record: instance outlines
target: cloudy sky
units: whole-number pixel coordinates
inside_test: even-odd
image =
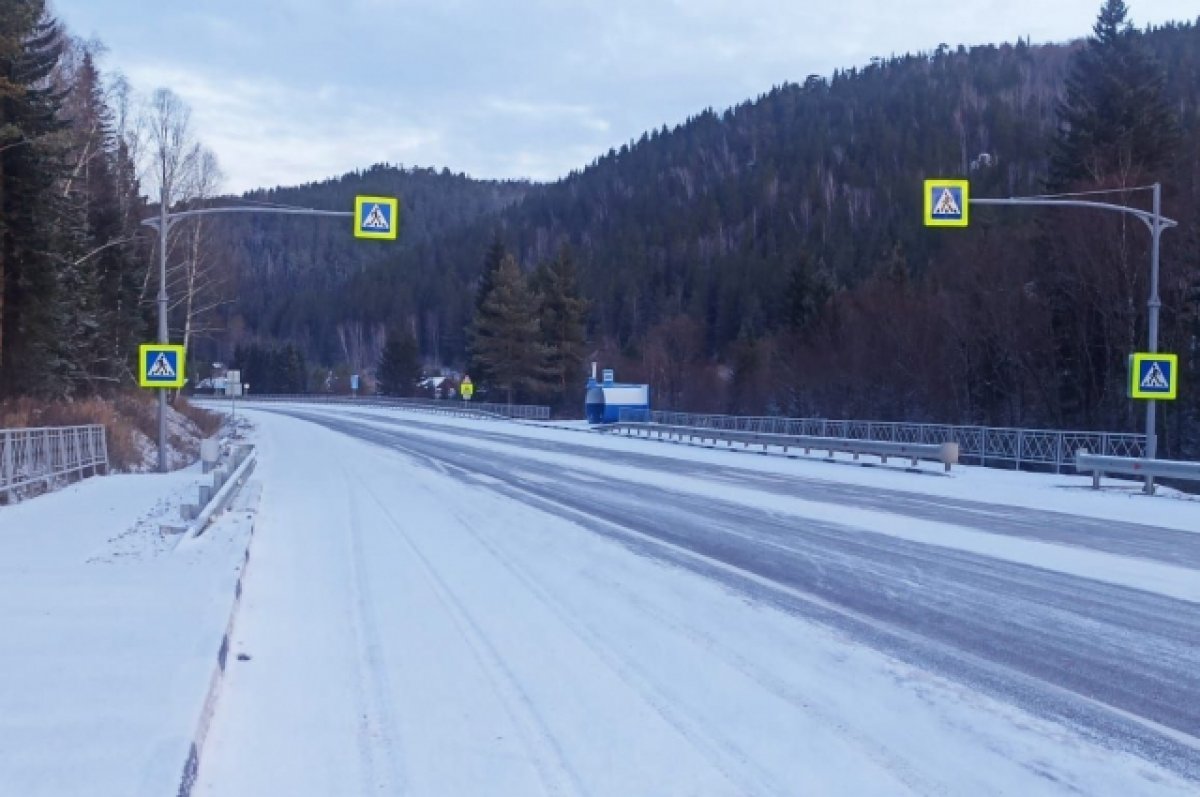
[[[168,86],[190,103],[197,135],[219,156],[229,191],[318,180],[379,162],[450,168],[479,177],[554,179],[653,127],[676,124],[708,106],[719,110],[765,92],[777,84],[869,62],[870,58],[949,45],[1010,41],[1026,36],[1035,42],[1063,41],[1088,34],[1102,0],[542,0],[53,0],[53,9],[75,35],[100,39],[109,48],[101,62],[106,71],[122,71],[141,93]],[[1196,18],[1196,0],[1126,0],[1137,25]]]

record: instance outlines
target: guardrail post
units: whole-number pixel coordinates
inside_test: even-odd
[[[0,464],[0,481],[6,488],[15,481],[15,473],[13,463],[13,456],[14,436],[12,432],[8,431],[1,431],[0,441],[3,445],[3,460]],[[5,489],[9,499],[11,502],[11,489]]]

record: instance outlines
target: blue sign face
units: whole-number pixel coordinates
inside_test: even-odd
[[[388,233],[392,228],[392,208],[389,204],[367,202],[360,208],[359,223],[360,230],[367,233]]]
[[[1173,363],[1168,359],[1156,360],[1139,360],[1137,379],[1140,392],[1144,394],[1155,394],[1168,395],[1173,392]]]
[[[172,382],[177,380],[179,371],[178,364],[178,353],[171,350],[155,351],[148,360],[145,377],[148,382]]]
[[[961,221],[964,216],[963,190],[960,186],[947,185],[930,187],[931,195],[929,199],[932,217],[941,221]]]

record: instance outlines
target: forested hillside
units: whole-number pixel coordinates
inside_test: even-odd
[[[212,246],[230,273],[234,302],[221,311],[228,321],[215,354],[252,340],[287,341],[300,346],[311,362],[333,365],[344,363],[360,370],[375,365],[383,342],[380,320],[421,317],[427,307],[430,319],[421,329],[428,351],[437,357],[441,355],[440,337],[447,327],[437,309],[451,302],[462,289],[448,280],[438,254],[442,242],[453,241],[464,229],[520,201],[532,187],[525,181],[479,181],[443,170],[375,165],[365,170],[310,185],[252,192],[243,197],[245,204],[284,205],[343,211],[351,210],[356,194],[400,196],[402,240],[397,244],[353,241],[350,220],[299,218],[276,215],[228,216],[213,226]],[[401,279],[385,292],[374,292],[359,281],[363,274],[390,272]],[[462,331],[452,331],[447,357],[463,354]],[[468,258],[470,270],[477,272],[482,250]]]
[[[1161,348],[1182,355],[1183,398],[1163,411],[1166,452],[1200,453],[1200,403],[1188,380],[1200,364],[1200,29],[1191,21],[1143,31],[1131,27],[1122,0],[1106,0],[1090,37],[1068,45],[942,46],[775,87],[755,100],[649,132],[552,184],[480,181],[450,171],[380,165],[315,184],[220,197],[220,165],[188,132],[186,108],[167,90],[138,106],[126,86],[98,73],[89,47],[69,37],[36,0],[0,0],[0,394],[82,395],[130,384],[135,344],[153,334],[158,238],[137,225],[161,203],[174,210],[235,202],[348,210],[355,194],[399,195],[402,203],[401,237],[395,244],[353,240],[348,222],[268,216],[207,217],[175,225],[167,241],[170,337],[188,345],[197,376],[213,361],[257,357],[289,388],[346,389],[328,373],[373,375],[390,340],[392,382],[413,371],[412,350],[427,366],[474,370],[480,389],[571,408],[586,360],[598,358],[626,379],[650,381],[657,406],[685,409],[1133,430],[1141,409],[1125,396],[1125,357],[1146,346],[1149,234],[1138,220],[1089,210],[974,209],[968,230],[927,230],[920,221],[924,177],[969,177],[976,196],[1108,191],[1097,199],[1149,207],[1148,184],[1162,182],[1165,214],[1180,222],[1163,236]],[[515,352],[505,328],[531,348]]]
[[[1088,43],[937,48],[774,88],[760,98],[720,113],[708,109],[682,125],[649,132],[555,184],[527,187],[523,199],[499,213],[439,237],[412,230],[412,238],[311,307],[299,307],[291,293],[246,297],[245,323],[256,335],[302,341],[318,359],[337,357],[336,324],[409,328],[429,361],[463,365],[476,285],[487,247],[497,237],[528,271],[567,244],[578,263],[588,308],[588,347],[627,377],[651,380],[659,407],[1133,429],[1138,409],[1124,397],[1124,359],[1145,344],[1149,236],[1138,221],[1089,211],[977,210],[968,231],[928,231],[921,225],[921,180],[928,176],[969,176],[977,197],[1134,187],[1162,180],[1165,212],[1182,223],[1163,238],[1163,346],[1194,358],[1198,291],[1197,172],[1200,167],[1200,28],[1190,22],[1139,33],[1123,24],[1124,6],[1109,2],[1121,15],[1100,20]],[[1098,169],[1064,167],[1063,114],[1073,69],[1077,102],[1090,102],[1087,92],[1117,92],[1091,121],[1098,144],[1128,154]],[[1159,97],[1174,135],[1156,138],[1136,119],[1148,97]],[[1179,446],[1188,426],[1179,412],[1167,410],[1171,439]],[[1107,200],[1150,206],[1146,192],[1119,192]],[[1131,136],[1157,150],[1149,154],[1125,140]]]

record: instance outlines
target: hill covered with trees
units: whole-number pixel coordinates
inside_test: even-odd
[[[498,209],[460,216],[446,234],[404,227],[405,242],[354,272],[318,242],[301,235],[278,256],[311,267],[281,273],[295,290],[270,292],[270,277],[240,294],[237,328],[247,334],[301,342],[316,361],[345,356],[336,328],[405,328],[415,337],[425,361],[461,367],[470,360],[469,338],[486,251],[498,240],[528,273],[567,246],[577,264],[587,315],[587,354],[617,365],[624,377],[651,381],[658,405],[689,409],[1121,429],[1135,429],[1137,409],[1124,395],[1125,356],[1145,346],[1149,235],[1137,220],[1090,211],[977,209],[967,231],[928,230],[921,225],[921,182],[926,176],[969,177],[976,197],[1113,189],[1107,200],[1149,207],[1149,193],[1133,189],[1161,180],[1165,212],[1182,223],[1163,238],[1163,346],[1194,359],[1198,324],[1198,171],[1200,167],[1200,27],[1190,22],[1142,31],[1129,26],[1124,3],[1108,1],[1089,40],[1066,45],[939,46],[931,53],[899,56],[785,85],[722,113],[708,109],[674,128],[653,130],[553,184],[495,187]],[[1193,399],[1168,410],[1166,423],[1178,448],[1197,406]],[[322,190],[350,194],[339,182],[307,188],[316,202]],[[264,275],[264,264],[250,255],[243,273]],[[365,188],[376,184],[366,174],[353,178]]]
[[[600,359],[626,379],[650,381],[657,406],[683,409],[1132,430],[1140,409],[1125,396],[1125,357],[1146,345],[1149,237],[1137,219],[1087,210],[975,209],[968,230],[928,230],[921,224],[921,181],[930,176],[970,178],[976,197],[1106,191],[1099,199],[1148,207],[1150,183],[1162,182],[1165,213],[1181,223],[1163,235],[1161,347],[1182,355],[1183,398],[1162,412],[1166,453],[1200,453],[1200,402],[1189,381],[1200,359],[1200,25],[1190,21],[1139,31],[1121,0],[1105,0],[1090,37],[1067,45],[945,46],[787,83],[726,111],[704,110],[682,124],[650,131],[553,184],[481,181],[444,170],[379,165],[319,183],[251,192],[236,202],[347,210],[355,193],[398,195],[403,203],[398,243],[353,242],[342,223],[247,215],[176,225],[168,239],[171,337],[188,342],[194,364],[256,358],[288,388],[339,389],[337,374],[373,373],[391,341],[389,391],[407,392],[413,354],[428,366],[473,370],[482,391],[573,407],[588,359]],[[135,344],[153,331],[158,241],[137,223],[155,211],[142,183],[172,210],[222,203],[216,161],[185,137],[186,116],[167,92],[158,92],[139,124],[126,87],[99,74],[88,47],[69,37],[36,0],[0,1],[0,395],[85,395],[132,383]]]

